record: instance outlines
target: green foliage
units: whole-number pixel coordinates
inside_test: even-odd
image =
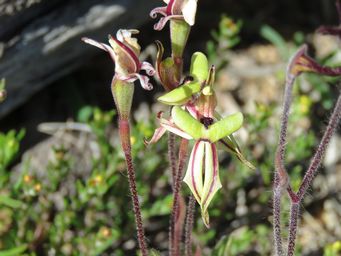
[[[328,245],[324,248],[324,252],[323,256],[336,256],[340,255],[341,251],[341,241],[337,241]]]
[[[23,129],[18,133],[13,130],[12,130],[5,134],[0,132],[0,189],[7,182],[9,175],[7,171],[8,166],[13,160],[17,154],[19,150],[19,144],[25,133]]]
[[[22,245],[20,246],[19,246],[15,248],[10,249],[8,250],[0,251],[0,256],[15,256],[22,255],[22,253],[26,251],[27,247],[26,245]]]
[[[49,152],[52,156],[42,174],[33,168],[30,159],[23,163],[20,173],[10,173],[5,170],[19,151],[19,143],[25,132],[1,134],[0,138],[1,148],[0,161],[2,169],[1,176],[3,184],[0,194],[0,217],[6,221],[0,223],[0,255],[18,255],[25,250],[32,255],[36,255],[35,246],[39,246],[45,253],[52,251],[58,255],[101,255],[110,248],[115,251],[115,255],[125,255],[122,245],[130,236],[134,229],[134,222],[128,197],[129,191],[125,171],[124,159],[118,143],[110,140],[112,133],[111,123],[115,115],[114,111],[104,112],[97,108],[86,106],[80,110],[77,116],[78,120],[88,125],[95,140],[91,142],[99,150],[98,155],[90,155],[91,169],[83,174],[83,170],[77,170],[77,157],[69,147],[62,144],[53,146]],[[138,188],[142,195],[154,195],[153,189],[161,190],[168,189],[167,177],[161,172],[155,172],[164,164],[163,155],[155,154],[155,150],[165,152],[165,144],[160,144],[162,148],[146,151],[143,139],[152,135],[154,128],[151,121],[147,120],[137,123],[132,129],[131,141],[133,146],[133,154],[136,160]],[[155,193],[155,201],[143,200],[142,207],[143,213],[150,218],[168,215],[171,207],[172,196],[160,197]],[[41,238],[37,239],[37,232],[41,232]],[[165,222],[165,229],[169,222]]]
[[[241,19],[236,22],[231,18],[224,14],[221,17],[217,30],[213,30],[211,33],[213,40],[208,40],[206,47],[207,55],[210,63],[215,64],[218,71],[228,64],[228,59],[222,58],[222,54],[237,45],[240,41],[239,33],[242,27],[242,23]]]
[[[218,256],[223,256],[227,255],[231,256],[254,252],[255,247],[259,248],[257,252],[261,255],[266,255],[271,249],[271,245],[267,242],[270,238],[269,233],[271,232],[271,228],[267,226],[262,225],[258,225],[253,228],[247,227],[242,227],[234,231],[228,236],[223,236],[220,240],[216,245],[211,255]]]
[[[274,45],[278,49],[281,56],[284,60],[288,60],[288,59],[292,52],[289,49],[287,43],[281,35],[275,30],[271,27],[267,25],[263,25],[261,28],[260,33],[262,37],[266,39]]]

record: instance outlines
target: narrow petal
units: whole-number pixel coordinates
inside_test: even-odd
[[[191,26],[193,26],[195,22],[195,18],[197,7],[197,0],[186,0],[188,1],[184,1],[184,3],[182,7],[182,13],[185,21]]]
[[[149,77],[147,76],[136,73],[133,73],[125,75],[121,75],[120,73],[116,73],[116,75],[117,79],[121,79],[120,80],[132,83],[136,81],[137,80],[139,80],[141,85],[143,89],[148,90],[152,90],[153,88],[152,84],[150,83],[149,82]]]
[[[191,153],[189,162],[187,170],[184,178],[184,182],[188,185],[192,193],[196,199],[199,204],[201,204],[202,199],[203,181],[203,161],[205,149],[205,142],[203,141],[197,141],[194,145],[194,146]]]
[[[189,140],[194,138],[190,136],[190,135],[180,129],[172,122],[166,119],[160,119],[160,125],[169,131],[183,138],[187,139]]]
[[[153,85],[149,82],[149,77],[147,76],[136,73],[134,75],[138,78],[140,82],[143,89],[147,90],[151,90],[153,89]]]
[[[83,37],[81,40],[86,43],[99,48],[109,53],[113,61],[115,62],[115,53],[113,49],[108,45],[103,43],[101,43],[89,38]]]
[[[142,62],[141,64],[141,68],[139,69],[144,70],[145,70],[148,75],[151,76],[155,75],[156,72],[154,68],[150,63],[146,62]]]
[[[183,19],[183,16],[181,15],[171,15],[164,17],[160,18],[159,22],[158,22],[154,25],[154,29],[159,31],[163,29],[167,22],[171,19]]]
[[[202,217],[206,226],[209,227],[209,217],[207,209],[214,196],[218,190],[222,187],[219,176],[219,165],[217,151],[215,144],[207,142],[205,142],[205,161],[204,178],[204,182],[201,200]]]
[[[154,144],[159,141],[160,138],[165,134],[166,130],[164,127],[161,127],[157,128],[154,132],[154,133],[152,137],[149,141],[145,139],[144,138],[144,143],[146,146],[150,144]]]
[[[159,14],[163,16],[167,16],[167,7],[158,7],[156,8],[155,8],[151,11],[149,15],[150,15],[150,17],[154,19],[157,18],[158,13]]]

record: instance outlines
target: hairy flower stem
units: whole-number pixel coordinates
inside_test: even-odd
[[[172,188],[174,192],[174,186],[176,178],[176,162],[177,164],[176,157],[176,153],[175,138],[175,134],[171,133],[168,133],[168,157],[171,171],[172,177]]]
[[[289,234],[288,245],[287,256],[294,256],[296,244],[296,236],[297,232],[298,220],[299,213],[300,203],[295,203],[291,201],[290,212]]]
[[[126,162],[127,170],[129,185],[135,218],[136,225],[137,231],[137,237],[142,256],[148,256],[148,252],[145,240],[145,236],[144,231],[142,219],[140,207],[136,185],[135,169],[134,168],[131,152],[130,135],[130,130],[129,121],[125,119],[119,119],[119,131],[121,142],[122,148],[124,152]]]
[[[305,194],[307,190],[312,184],[313,180],[317,173],[327,146],[328,146],[332,136],[335,132],[338,126],[341,116],[341,94],[338,99],[327,127],[325,132],[314,156],[307,171],[304,176],[297,193],[293,193],[293,195],[289,195],[291,199],[290,221],[289,228],[289,232],[288,251],[287,256],[293,256],[295,251],[295,243],[296,239],[297,227],[299,212],[299,206],[303,200]]]
[[[315,154],[312,159],[309,167],[304,176],[297,193],[293,191],[289,179],[287,172],[284,166],[285,154],[285,150],[287,142],[287,130],[290,107],[292,100],[292,95],[293,85],[296,78],[300,73],[295,61],[299,61],[305,49],[302,47],[292,59],[292,61],[288,69],[285,90],[279,142],[275,158],[275,177],[273,191],[273,209],[274,221],[273,228],[275,247],[275,254],[278,256],[284,255],[281,234],[281,206],[280,208],[282,193],[286,190],[291,202],[290,209],[289,237],[287,251],[287,256],[293,256],[295,252],[298,221],[300,206],[307,190],[312,184],[313,180],[317,173],[326,149],[332,137],[338,126],[341,116],[341,94],[337,101],[325,132]],[[333,68],[318,66],[311,61],[309,62],[315,64],[313,71],[323,74],[333,76],[340,75],[341,71],[340,67]]]
[[[282,242],[281,233],[281,202],[282,190],[279,186],[274,188],[273,197],[273,225],[274,241],[275,255],[278,256],[282,256],[284,255]]]
[[[322,160],[322,158],[327,147],[330,141],[332,136],[335,132],[338,126],[341,116],[341,94],[338,98],[337,102],[334,109],[325,132],[319,145],[316,152],[304,177],[298,191],[297,196],[300,200],[302,200],[307,190],[311,184],[313,179],[316,175],[319,166]]]
[[[193,195],[191,194],[189,198],[189,202],[188,203],[186,219],[185,232],[185,255],[188,256],[192,256],[192,243],[191,238],[193,227],[194,218],[195,206],[195,199]]]
[[[281,124],[279,142],[275,158],[275,177],[273,191],[273,213],[274,221],[273,228],[275,248],[275,255],[280,256],[284,255],[281,234],[281,199],[283,191],[286,189],[289,183],[288,176],[284,166],[285,149],[286,143],[287,128],[289,116],[290,107],[292,99],[292,90],[295,79],[295,76],[288,75],[286,81],[284,98],[282,119],[281,120]]]
[[[188,140],[182,138],[179,149],[178,166],[174,185],[173,196],[173,203],[171,216],[170,221],[169,233],[170,235],[169,246],[170,256],[180,256],[180,242],[182,234],[182,229],[181,227],[176,230],[175,226],[180,216],[179,211],[180,192],[182,181],[182,175],[186,160],[187,156],[187,152]]]

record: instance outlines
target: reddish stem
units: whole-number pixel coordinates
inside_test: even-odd
[[[288,249],[287,256],[294,256],[296,245],[296,237],[297,233],[298,219],[299,213],[300,203],[295,203],[291,201],[290,212],[290,217],[289,230]]]
[[[175,138],[175,134],[171,133],[168,133],[168,157],[171,171],[172,177],[172,188],[174,192],[174,186],[176,178],[176,153]]]
[[[174,185],[173,196],[174,196],[173,201],[172,213],[171,214],[169,231],[170,237],[169,245],[170,255],[175,256],[180,256],[180,242],[181,238],[182,228],[178,228],[176,233],[175,225],[180,222],[177,221],[180,216],[179,211],[180,192],[182,181],[182,175],[186,160],[187,156],[187,152],[188,140],[182,138],[179,149],[178,166]]]
[[[300,201],[301,200],[302,200],[307,190],[312,183],[313,179],[316,175],[323,156],[332,136],[335,132],[338,126],[340,118],[341,118],[341,96],[339,96],[331,117],[330,118],[328,125],[320,143],[314,156],[306,173],[305,174],[301,184],[300,185],[297,195]]]
[[[284,166],[287,131],[290,107],[292,100],[292,92],[293,86],[296,76],[290,72],[298,60],[298,57],[303,53],[301,49],[292,59],[292,63],[289,64],[288,75],[287,75],[284,98],[283,113],[281,121],[281,127],[279,141],[275,159],[275,171],[273,207],[274,223],[274,233],[275,251],[276,255],[280,256],[284,254],[281,235],[281,208],[280,206],[282,193],[286,188],[291,204],[289,230],[288,250],[287,253],[288,256],[293,256],[295,251],[298,220],[300,205],[308,188],[312,185],[313,180],[317,173],[322,160],[323,156],[332,136],[337,128],[341,115],[341,96],[339,96],[326,130],[308,169],[305,174],[297,193],[292,190],[287,172]],[[333,76],[337,75],[341,73],[341,67],[333,68],[318,66],[317,71],[321,74]],[[317,67],[316,63],[313,60],[309,62]]]
[[[127,170],[129,185],[133,207],[137,231],[137,237],[142,256],[147,256],[148,252],[146,244],[141,212],[140,207],[136,185],[135,169],[134,168],[131,152],[130,135],[130,128],[129,121],[125,119],[119,119],[119,131],[121,142],[122,148],[124,152],[126,162]]]
[[[189,198],[189,202],[188,203],[186,219],[185,234],[185,255],[188,256],[192,256],[192,236],[191,238],[192,233],[194,220],[195,204],[195,199],[193,195],[191,194]]]

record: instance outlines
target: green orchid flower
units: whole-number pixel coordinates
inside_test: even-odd
[[[173,106],[170,119],[165,119],[160,116],[160,128],[157,129],[152,139],[149,143],[155,143],[162,135],[165,131],[169,131],[183,138],[195,141],[190,157],[184,181],[188,186],[196,199],[201,208],[202,216],[205,225],[209,228],[209,220],[208,207],[217,191],[221,188],[221,184],[219,176],[219,166],[217,150],[217,144],[222,140],[236,131],[242,126],[243,120],[243,115],[239,112],[224,118],[220,120],[216,120],[211,114],[215,112],[209,109],[215,106],[210,98],[215,97],[211,92],[210,88],[205,87],[202,91],[202,96],[199,97],[199,101],[205,101],[207,110],[201,113],[197,112],[198,116],[194,116],[189,112],[179,106]]]
[[[219,173],[218,148],[221,148],[236,155],[241,162],[254,169],[253,165],[246,160],[241,151],[233,136],[234,132],[241,128],[243,121],[243,115],[239,112],[224,118],[220,117],[215,111],[217,103],[215,93],[212,87],[214,83],[215,71],[214,65],[209,70],[206,55],[198,52],[192,56],[190,75],[193,79],[189,82],[161,96],[158,100],[173,107],[171,111],[170,118],[163,118],[161,112],[158,116],[160,122],[160,126],[155,132],[152,138],[148,143],[156,143],[167,130],[185,139],[195,141],[194,145],[192,149],[186,173],[183,180],[188,186],[201,208],[202,217],[205,225],[209,228],[209,220],[208,207],[214,196],[221,187]]]

